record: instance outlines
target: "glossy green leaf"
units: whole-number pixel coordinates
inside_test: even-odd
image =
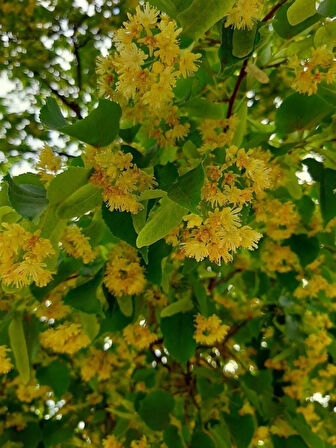
[[[287,16],[289,24],[293,26],[297,25],[316,14],[316,0],[295,0],[293,4],[290,5],[287,11]]]
[[[177,16],[177,19],[183,28],[183,33],[194,40],[198,40],[203,34],[217,22],[220,20],[228,13],[234,2],[233,0],[193,0],[191,5]],[[206,14],[201,13],[206,10]]]
[[[295,93],[285,99],[277,111],[275,120],[277,131],[281,133],[290,133],[299,130],[308,129],[316,125],[328,114],[332,111],[332,107],[322,98],[316,95],[314,96],[308,96]]]
[[[137,234],[134,228],[131,214],[127,212],[109,211],[105,204],[103,204],[102,212],[102,216],[106,225],[109,229],[113,236],[117,238],[125,241],[132,246],[136,246],[136,242]]]
[[[167,197],[162,199],[161,203],[156,211],[151,215],[143,228],[140,232],[136,240],[137,247],[149,246],[164,237],[180,223],[183,217],[187,212],[186,208],[181,206]]]
[[[80,216],[87,212],[91,211],[101,204],[102,200],[101,190],[89,182],[88,184],[84,185],[77,190],[59,205],[56,211],[57,216],[61,219],[69,219]]]
[[[169,415],[173,410],[175,405],[173,396],[168,392],[164,390],[155,390],[157,391],[150,392],[140,403],[139,413],[142,419],[150,429],[160,431],[167,427],[169,423]]]
[[[325,17],[327,17],[334,18],[336,15],[336,4],[334,0],[323,0],[320,4],[318,8],[318,13]]]
[[[208,101],[204,99],[200,98],[193,98],[188,101],[182,106],[182,110],[186,113],[195,118],[212,119],[225,119],[227,112],[227,104],[222,104]]]
[[[193,308],[193,304],[189,298],[184,298],[172,303],[166,307],[162,309],[160,316],[161,318],[168,317],[172,316],[178,313],[183,312],[189,311]]]
[[[184,207],[197,214],[197,206],[201,199],[201,192],[204,182],[204,170],[201,164],[197,166],[197,167],[178,178],[177,182],[168,190],[168,197],[175,202]]]
[[[298,235],[294,235],[288,240],[287,240],[290,247],[298,256],[301,263],[303,267],[315,260],[319,253],[320,247],[318,239],[314,237],[310,238],[305,234],[300,234]]]
[[[72,167],[70,166],[67,170],[61,173],[56,176],[51,180],[47,190],[47,198],[50,204],[54,204],[62,202],[65,200],[77,190],[88,182],[91,171],[92,170],[80,167]]]
[[[48,98],[45,106],[42,107],[40,115],[41,122],[48,127],[75,138],[94,146],[105,146],[111,143],[118,134],[121,114],[120,106],[114,102],[103,99],[99,100],[98,107],[94,110],[85,118],[71,125],[64,118],[56,102],[53,98]]]
[[[34,184],[17,183],[18,178],[12,178],[7,174],[4,179],[8,182],[8,195],[11,206],[15,209],[15,211],[25,218],[31,219],[40,216],[46,208],[48,204],[48,201],[46,197],[46,192],[43,187],[38,186]]]
[[[193,337],[195,329],[194,326],[194,315],[190,312],[185,313],[181,313],[161,319],[161,329],[163,336],[164,344],[172,358],[179,362],[184,363],[188,361],[193,356],[195,351],[196,343]]]
[[[63,299],[64,303],[80,311],[91,314],[99,313],[101,309],[101,305],[99,301],[96,296],[97,290],[102,281],[104,271],[101,269],[95,276],[94,278],[87,282],[75,288],[70,290]]]
[[[70,384],[70,372],[67,365],[63,361],[55,360],[46,366],[38,368],[36,372],[36,377],[39,383],[43,385],[50,386],[53,390],[55,394],[59,399],[67,390]]]
[[[252,29],[235,29],[233,33],[232,50],[232,55],[238,58],[243,58],[249,55],[253,51],[257,32],[257,28],[256,26]]]
[[[289,2],[283,5],[277,12],[275,16],[272,24],[277,34],[281,37],[285,39],[289,39],[293,37],[307,29],[313,25],[320,20],[320,14],[315,14],[298,24],[293,26],[288,22],[287,12],[289,8],[294,2],[289,3]]]
[[[8,331],[11,348],[13,352],[15,360],[16,369],[18,370],[21,380],[24,384],[28,383],[30,379],[30,371],[29,358],[27,348],[26,340],[23,327],[23,315],[16,313],[8,328]]]

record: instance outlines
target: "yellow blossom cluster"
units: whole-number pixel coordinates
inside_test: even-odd
[[[40,342],[43,347],[50,349],[57,353],[63,353],[71,355],[77,352],[82,348],[87,346],[90,342],[88,337],[83,331],[80,325],[75,323],[68,324],[67,323],[60,325],[56,328],[51,328],[47,330],[40,334]]]
[[[63,303],[62,299],[66,295],[70,288],[76,286],[76,278],[74,278],[66,281],[62,282],[58,285],[49,293],[45,297],[42,302],[35,303],[34,311],[35,315],[40,318],[52,319],[57,320],[62,319],[68,315],[71,311],[71,307]]]
[[[236,0],[226,19],[225,26],[227,27],[232,25],[234,28],[241,29],[252,29],[257,21],[261,18],[261,14],[263,9],[263,0]]]
[[[11,385],[15,387],[15,392],[18,399],[22,402],[26,403],[30,403],[34,400],[41,398],[46,398],[49,391],[50,393],[50,388],[44,385],[40,385],[35,378],[31,379],[28,384],[23,384],[19,377],[17,377],[12,381]]]
[[[304,94],[313,95],[317,93],[319,84],[322,82],[329,84],[336,82],[336,61],[335,63],[333,52],[325,46],[321,47],[313,48],[311,51],[311,56],[302,62],[296,55],[291,61],[290,66],[295,69],[296,75],[294,83],[294,88],[299,92]]]
[[[92,347],[89,353],[86,357],[81,360],[81,375],[84,381],[90,381],[96,374],[99,381],[103,381],[110,378],[113,365],[117,364],[116,356],[110,351],[105,351]]]
[[[38,287],[44,287],[52,278],[52,272],[49,271],[44,261],[55,253],[53,248],[49,240],[40,237],[40,230],[31,233],[18,223],[2,223],[4,230],[0,231],[0,251],[2,255],[0,262],[0,279],[4,285],[13,285],[18,288],[29,285],[34,281]]]
[[[109,291],[117,297],[121,297],[124,295],[131,295],[140,294],[144,289],[146,283],[144,275],[144,270],[140,263],[140,261],[136,250],[125,242],[121,242],[113,246],[106,267],[104,283]]]
[[[225,263],[230,262],[233,258],[232,254],[240,248],[245,248],[251,250],[255,249],[259,240],[262,235],[248,226],[242,226],[239,214],[241,209],[237,208],[225,207],[220,210],[217,207],[213,212],[209,212],[207,218],[203,220],[202,218],[196,215],[188,215],[186,218],[188,222],[187,228],[182,234],[182,251],[186,257],[195,258],[198,262],[208,257],[210,261],[220,264],[222,259]]]
[[[11,360],[8,358],[7,354],[10,350],[7,346],[3,345],[0,345],[0,372],[1,374],[5,374],[9,372],[13,367]]]
[[[297,229],[300,222],[300,217],[295,208],[295,204],[291,201],[282,202],[278,199],[268,198],[264,198],[253,203],[253,206],[255,211],[256,221],[265,224],[265,233],[271,238],[276,241],[286,239],[293,235]]]
[[[52,178],[56,175],[61,168],[62,162],[61,157],[55,154],[50,147],[46,146],[39,152],[39,159],[37,165],[38,172],[43,182],[48,184]]]
[[[94,172],[90,178],[90,182],[103,190],[103,199],[111,210],[126,211],[135,214],[139,212],[143,207],[139,200],[139,196],[144,190],[152,188],[156,184],[152,176],[138,168],[136,164],[132,163],[132,154],[128,153],[124,153],[120,150],[110,147],[106,147],[100,149],[88,148],[86,152],[86,157],[89,164],[94,167]]]
[[[174,95],[173,90],[179,78],[192,75],[197,69],[197,62],[201,55],[192,53],[189,49],[180,50],[178,38],[183,29],[177,27],[176,22],[147,3],[143,8],[138,5],[135,15],[128,14],[128,21],[124,22],[123,27],[115,33],[115,42],[116,52],[106,58],[100,58],[98,66],[100,94],[119,103],[123,109],[123,117],[136,123],[145,123],[150,136],[156,139],[159,145],[167,146],[174,145],[175,141],[185,137],[189,130],[189,123],[182,123],[178,114],[178,110],[174,105]]]
[[[263,270],[271,275],[275,272],[285,273],[294,270],[298,271],[300,268],[299,261],[297,255],[291,250],[289,246],[282,246],[269,240],[267,240],[262,249],[261,255],[261,259],[263,263],[262,268]]]
[[[145,323],[141,322],[142,323],[136,323],[129,325],[123,330],[123,334],[127,343],[141,350],[147,348],[154,342],[158,339],[156,335],[150,331],[148,327]]]
[[[103,448],[123,448],[121,443],[118,441],[114,435],[108,435],[103,441]]]
[[[327,297],[332,298],[336,297],[336,283],[329,283],[321,274],[317,273],[318,274],[314,274],[309,278],[302,279],[301,285],[296,288],[294,292],[294,296],[298,298],[317,298],[320,292],[324,292]]]
[[[196,326],[196,330],[194,334],[194,337],[197,343],[208,345],[213,345],[217,342],[222,342],[227,334],[229,330],[229,326],[223,324],[220,318],[215,314],[209,317],[205,317],[200,314],[198,314],[195,319]]]
[[[202,146],[199,150],[203,152],[210,150],[211,151],[217,148],[220,148],[231,144],[233,137],[239,122],[236,115],[232,115],[230,118],[221,120],[215,119],[205,119],[198,125],[198,129],[201,135],[202,139]]]
[[[61,240],[62,246],[67,254],[76,258],[81,258],[84,264],[90,263],[95,259],[97,255],[95,251],[90,244],[90,238],[83,234],[83,232],[78,226],[74,224],[66,227],[62,236]]]

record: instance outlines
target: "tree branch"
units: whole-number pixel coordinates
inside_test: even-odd
[[[212,292],[215,288],[221,284],[226,282],[229,280],[235,275],[240,272],[242,272],[242,269],[239,268],[234,271],[231,272],[224,277],[218,280],[214,277],[215,278],[211,278],[208,288],[209,292]]]
[[[230,118],[233,112],[233,107],[242,82],[245,77],[247,74],[246,69],[248,61],[248,59],[245,59],[242,66],[232,94],[229,100],[229,104],[227,114],[227,118]]]
[[[276,4],[273,8],[262,20],[262,22],[266,23],[268,21],[273,18],[273,17],[278,10],[283,4],[287,2],[287,0],[282,0],[277,4]]]
[[[78,119],[82,119],[80,108],[78,104],[70,100],[63,95],[55,89],[42,77],[40,75],[38,72],[34,71],[34,75],[40,79],[41,83],[45,85],[48,89],[60,99],[64,105],[65,105],[73,111],[74,111]]]

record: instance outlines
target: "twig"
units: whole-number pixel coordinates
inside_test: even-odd
[[[230,118],[232,114],[233,110],[234,103],[235,101],[240,88],[241,84],[243,80],[247,74],[246,69],[248,63],[248,59],[245,59],[242,66],[232,94],[229,100],[229,105],[227,113],[227,118]]]
[[[268,21],[273,18],[273,17],[277,11],[283,4],[287,2],[287,0],[283,0],[273,7],[273,8],[262,20],[264,23]]]
[[[231,272],[224,277],[218,280],[214,277],[215,278],[211,278],[208,288],[209,292],[212,292],[213,290],[214,289],[221,284],[226,282],[231,279],[234,275],[240,272],[242,272],[242,269],[239,268],[234,271]]]
[[[82,119],[80,108],[78,104],[72,101],[71,101],[51,86],[38,72],[34,71],[34,75],[39,78],[44,85],[54,94],[63,102],[63,104],[70,108],[73,112],[74,111],[78,119]]]

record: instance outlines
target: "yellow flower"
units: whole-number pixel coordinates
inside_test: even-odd
[[[99,350],[93,347],[90,351],[89,357],[84,358],[81,363],[81,375],[84,380],[88,381],[96,375],[98,376],[98,380],[102,381],[106,380],[110,378],[113,365],[116,361],[115,355],[111,352]]]
[[[121,241],[120,243],[116,244],[111,251],[109,259],[106,265],[106,269],[105,273],[104,282],[109,291],[113,293],[117,297],[121,297],[124,295],[129,295],[140,294],[144,289],[146,282],[145,280],[143,267],[140,265],[140,261],[137,255],[137,251],[126,243]]]
[[[103,448],[123,448],[121,443],[118,441],[114,435],[108,435],[103,441]]]
[[[123,334],[128,344],[136,347],[141,350],[147,348],[154,342],[158,339],[156,335],[152,333],[146,325],[142,323],[136,323],[127,326],[123,331]]]
[[[133,448],[150,448],[150,446],[147,442],[147,440],[146,436],[143,436],[140,440],[136,441],[132,441],[130,447]]]
[[[82,348],[87,346],[90,342],[88,335],[84,334],[79,324],[72,323],[74,324],[63,324],[54,329],[49,329],[40,334],[40,341],[43,347],[48,348],[58,353],[65,353],[71,355],[73,354]]]
[[[7,352],[11,351],[10,350],[7,346],[3,345],[1,345],[0,348],[0,372],[1,374],[5,374],[9,372],[13,367],[13,365],[9,358],[7,356]]]
[[[66,226],[63,235],[61,239],[62,246],[68,255],[72,256],[75,258],[82,258],[84,264],[92,262],[96,257],[96,252],[92,248],[89,242],[89,237],[85,236],[80,228],[76,225]]]
[[[207,318],[199,314],[196,317],[196,330],[194,336],[197,343],[208,345],[213,345],[217,342],[222,342],[227,334],[229,330],[229,326],[222,324],[220,318],[215,314]]]
[[[245,28],[252,29],[255,23],[260,17],[262,10],[263,5],[262,0],[235,0],[235,4],[228,15],[225,24],[226,28],[231,25],[238,29],[243,29]]]
[[[46,269],[45,259],[51,256],[55,253],[50,241],[40,237],[40,229],[32,234],[23,228],[20,224],[14,223],[3,223],[4,231],[0,232],[0,248],[2,255],[0,262],[0,277],[4,285],[14,285],[18,288],[31,284],[34,280],[37,286],[42,287],[46,285],[52,278],[52,272]]]
[[[201,54],[197,53],[198,54],[193,53],[186,49],[180,58],[179,63],[179,69],[183,77],[186,78],[189,76],[191,76],[194,72],[198,70],[197,64],[196,62],[201,56]]]
[[[39,156],[39,160],[37,164],[38,171],[41,178],[44,182],[49,182],[57,173],[61,168],[62,162],[60,156],[54,154],[51,148],[46,145],[40,152]]]

